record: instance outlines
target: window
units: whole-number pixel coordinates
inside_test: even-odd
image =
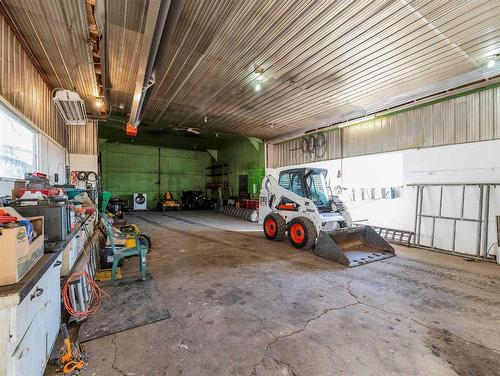
[[[36,170],[36,132],[29,127],[18,117],[2,105],[0,105],[0,177],[11,178],[24,178],[25,172],[31,172]]]
[[[310,193],[310,197],[317,207],[322,207],[328,205],[330,201],[328,196],[324,174],[318,171],[315,171],[307,175],[306,182],[307,188]]]
[[[291,191],[300,196],[304,197],[304,195],[301,178],[301,173],[297,171],[292,171],[290,172],[284,172],[280,173],[279,180],[279,185],[286,189]]]

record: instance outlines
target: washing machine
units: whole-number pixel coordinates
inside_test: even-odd
[[[133,209],[136,210],[147,210],[147,194],[145,193],[134,193],[133,196]]]

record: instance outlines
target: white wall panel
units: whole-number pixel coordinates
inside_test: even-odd
[[[91,171],[98,172],[98,155],[76,154],[69,154],[70,167],[70,171]]]
[[[54,181],[55,174],[57,173],[59,178],[58,184],[65,184],[66,150],[54,142],[43,134],[39,134],[38,139],[38,169],[39,171],[48,175],[50,180]]]
[[[404,153],[405,173],[404,180],[406,184],[455,183],[474,183],[483,182],[496,183],[500,182],[500,140],[456,145],[416,150],[409,150]]]

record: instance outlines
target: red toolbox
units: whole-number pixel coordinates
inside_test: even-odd
[[[259,201],[256,199],[243,199],[241,205],[242,208],[251,209],[257,210],[259,205]]]

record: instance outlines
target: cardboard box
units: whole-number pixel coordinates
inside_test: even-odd
[[[38,235],[31,243],[28,240],[26,229],[23,225],[11,228],[6,228],[0,229],[0,286],[14,284],[20,281],[31,268],[42,256],[44,252],[44,217],[30,217],[29,219]]]

